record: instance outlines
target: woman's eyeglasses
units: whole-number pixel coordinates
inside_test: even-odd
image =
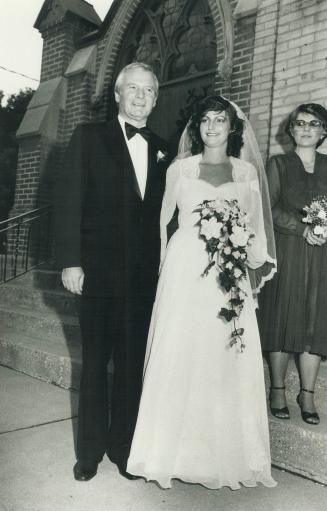
[[[319,120],[313,120],[309,121],[301,120],[297,120],[293,122],[293,125],[294,129],[301,130],[302,130],[306,127],[314,131],[317,130],[321,129],[323,127],[323,123]]]

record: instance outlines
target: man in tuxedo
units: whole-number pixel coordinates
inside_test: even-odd
[[[98,466],[105,453],[118,467],[121,474],[130,479],[135,478],[125,471],[138,411],[147,335],[158,275],[160,243],[159,220],[165,180],[166,163],[162,157],[167,151],[164,142],[146,127],[146,121],[156,103],[158,92],[158,81],[151,68],[143,63],[134,63],[127,66],[120,72],[115,85],[115,99],[119,109],[118,117],[109,122],[95,122],[78,126],[73,134],[65,159],[64,174],[60,180],[56,214],[57,259],[62,271],[63,287],[80,296],[80,321],[83,350],[77,441],[77,462],[74,467],[74,477],[80,481],[87,481],[96,475]],[[107,384],[107,364],[113,356],[114,370],[110,424]]]

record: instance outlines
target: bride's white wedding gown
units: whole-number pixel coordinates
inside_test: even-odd
[[[162,242],[164,248],[166,227],[177,205],[179,209],[179,228],[169,242],[163,261],[149,334],[145,366],[144,383],[137,424],[127,468],[128,472],[156,481],[164,488],[170,487],[173,478],[202,485],[214,489],[224,486],[236,489],[243,485],[254,486],[259,482],[272,487],[275,483],[271,476],[271,465],[262,357],[253,298],[249,281],[244,282],[247,296],[239,324],[244,328],[245,349],[243,353],[236,347],[229,347],[232,326],[217,315],[229,297],[218,287],[216,270],[212,268],[207,277],[200,277],[209,262],[203,239],[199,239],[198,214],[193,211],[204,200],[219,197],[226,199],[237,198],[243,208],[249,212],[256,237],[247,257],[251,266],[260,266],[267,258],[262,216],[261,199],[255,170],[250,164],[231,158],[234,180],[216,187],[199,178],[200,155],[175,162],[169,169],[162,213]]]

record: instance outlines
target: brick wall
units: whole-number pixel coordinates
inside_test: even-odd
[[[289,150],[291,146],[289,139],[284,133],[284,125],[289,113],[299,104],[305,102],[318,102],[327,107],[327,90],[326,86],[327,68],[327,2],[318,0],[261,0],[257,18],[251,96],[251,119],[264,157],[280,152]]]
[[[68,97],[65,115],[62,111],[58,127],[58,133],[57,140],[49,140],[42,134],[21,139],[18,160],[15,202],[13,214],[30,210],[53,201],[53,189],[62,160],[63,149],[68,140],[75,125],[89,119],[91,115],[89,76],[86,73],[69,78]],[[81,37],[95,27],[86,21],[68,13],[63,20],[50,27],[46,28],[42,35],[44,41],[41,74],[41,82],[45,82],[54,78],[63,76],[76,50],[76,46]]]
[[[240,20],[235,23],[235,34],[233,58],[233,66],[231,83],[230,98],[240,106],[247,115],[249,114],[250,104],[250,97],[252,82],[253,61],[255,32],[255,17],[251,16]]]
[[[67,98],[63,130],[61,134],[61,142],[65,145],[68,141],[75,126],[80,123],[85,122],[90,120],[92,115],[91,98],[91,90],[94,78],[90,75],[86,73],[81,73],[83,74],[74,75],[68,78],[68,85]]]
[[[64,74],[76,49],[76,42],[91,29],[90,25],[84,21],[76,17],[73,17],[68,14],[64,20],[49,28],[42,33],[43,41],[43,49],[41,73],[41,81],[45,81]]]
[[[278,0],[262,0],[259,4],[259,9],[257,15],[256,23],[255,44],[253,58],[253,65],[252,82],[250,104],[250,118],[264,159],[266,158],[268,150],[268,141],[270,134],[271,106],[271,101],[273,89],[273,83],[275,59],[275,49],[279,11]]]
[[[18,160],[16,183],[15,210],[15,214],[30,210],[35,208],[37,199],[39,180],[39,175],[42,157],[42,146],[40,137],[29,137],[20,141]]]
[[[276,61],[272,107],[270,146],[270,153],[275,153],[290,146],[288,139],[283,134],[284,122],[291,110],[301,103],[310,102],[320,103],[326,107],[327,101],[327,2],[315,0],[282,0],[281,5],[278,29],[278,36],[276,52]]]

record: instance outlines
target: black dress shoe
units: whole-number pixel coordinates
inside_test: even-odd
[[[75,480],[80,481],[88,481],[94,477],[97,473],[98,463],[85,465],[81,461],[77,461],[73,469],[74,476]]]
[[[129,480],[135,480],[142,479],[140,478],[142,477],[131,474],[124,469],[118,466],[119,473],[124,477]]]

